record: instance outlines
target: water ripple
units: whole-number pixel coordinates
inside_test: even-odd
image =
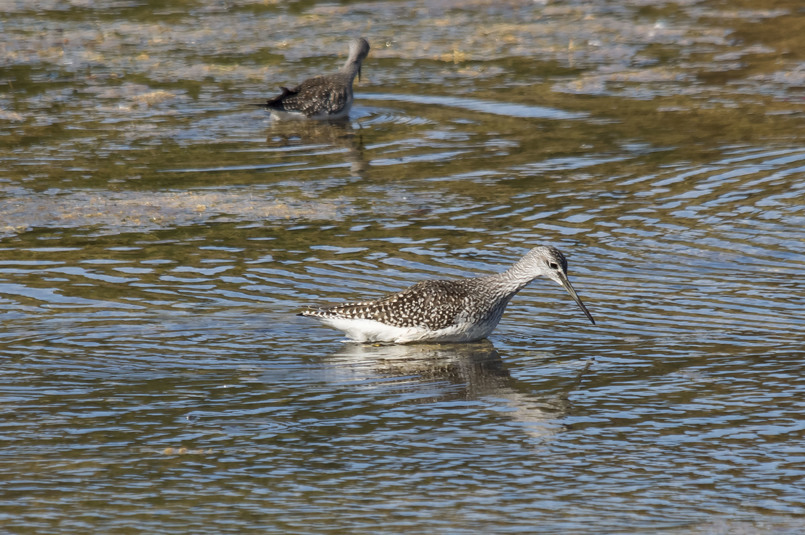
[[[448,96],[372,93],[363,93],[362,97],[370,100],[397,101],[419,104],[457,108],[470,111],[498,115],[504,115],[510,117],[551,119],[560,120],[583,119],[588,114],[571,112],[543,107],[503,102],[496,102],[477,99]]]

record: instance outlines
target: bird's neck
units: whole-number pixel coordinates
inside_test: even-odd
[[[535,279],[533,275],[533,271],[528,271],[525,266],[517,264],[514,265],[506,271],[488,276],[487,278],[500,288],[504,293],[514,295]]]
[[[348,76],[353,81],[358,72],[360,68],[360,61],[354,58],[350,57],[341,69],[340,73]]]

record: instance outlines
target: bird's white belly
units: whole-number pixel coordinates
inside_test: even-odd
[[[385,324],[374,320],[360,319],[330,318],[318,318],[325,324],[342,331],[351,339],[358,342],[374,342],[402,344],[416,342],[470,342],[486,338],[493,330],[496,324],[460,324],[441,329],[431,330],[424,327],[398,327]]]
[[[303,120],[308,118],[302,113],[295,111],[269,110],[271,117],[275,120]]]

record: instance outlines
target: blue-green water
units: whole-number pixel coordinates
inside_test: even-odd
[[[100,6],[55,1],[4,3],[0,70],[0,526],[9,533],[655,533],[800,533],[805,526],[804,298],[805,246],[802,13],[796,1],[768,5],[671,3],[399,2],[344,3],[184,2],[173,7],[130,1]],[[423,279],[498,272],[540,242],[557,245],[569,256],[571,280],[598,322],[593,327],[558,286],[539,279],[516,297],[489,342],[468,345],[370,346],[342,343],[343,335],[294,314],[301,306],[375,297]],[[359,33],[373,43],[348,124],[274,123],[252,104],[312,74],[336,69],[344,60],[346,38]]]

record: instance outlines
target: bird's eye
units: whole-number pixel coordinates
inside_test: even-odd
[[[554,262],[550,262],[549,265],[550,269],[554,270],[558,270],[558,265]]]

